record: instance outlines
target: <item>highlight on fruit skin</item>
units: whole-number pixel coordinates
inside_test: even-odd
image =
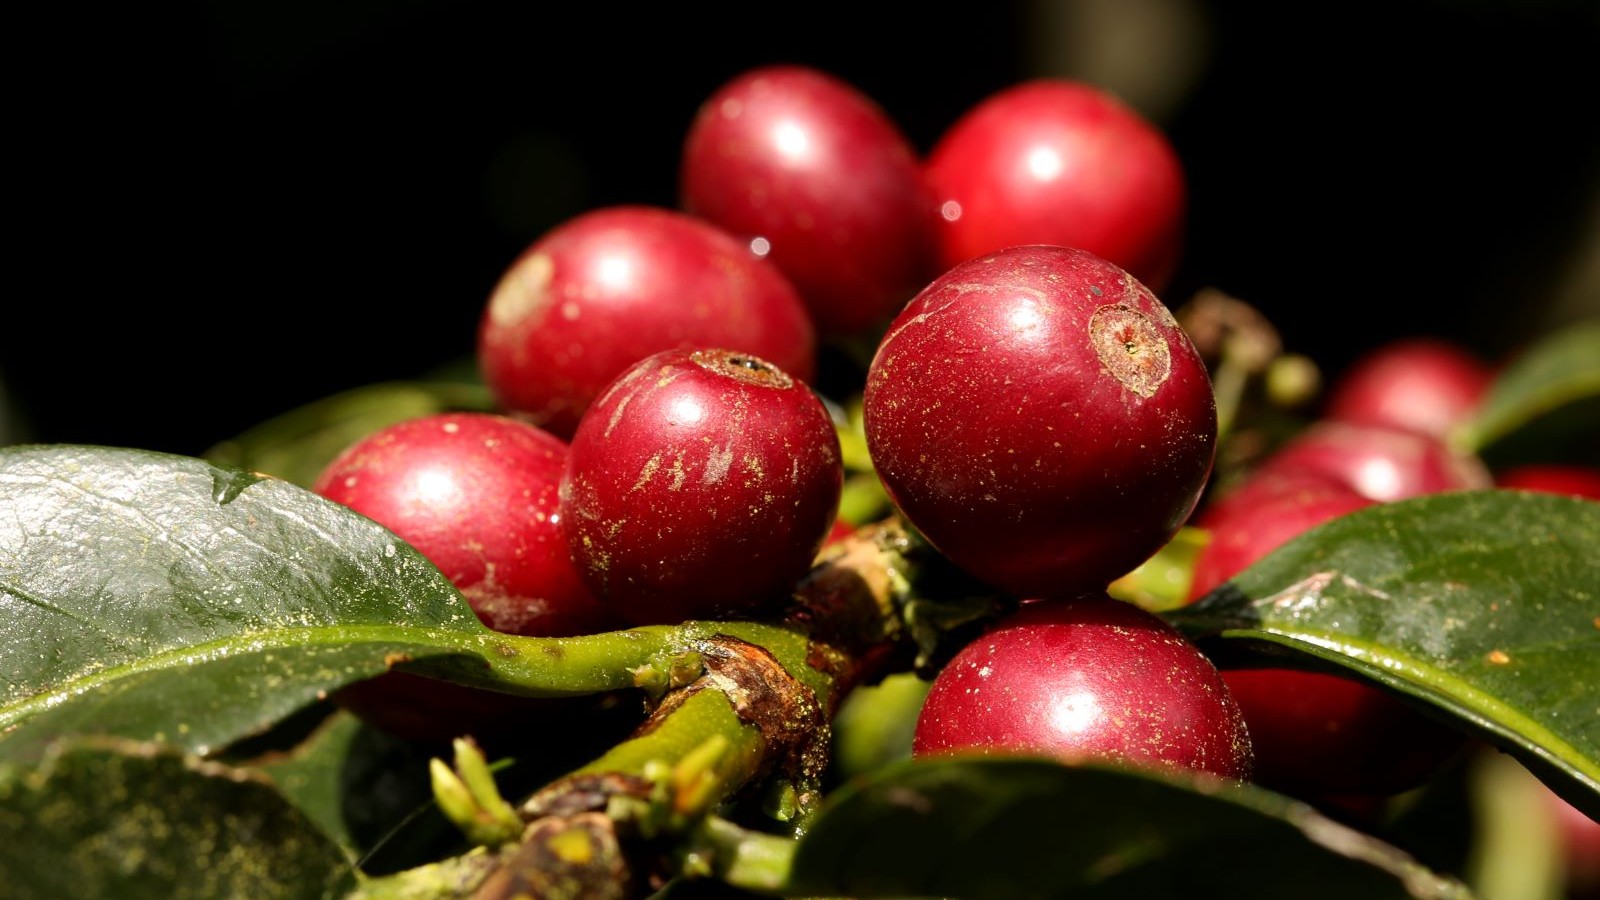
[[[1171,538],[1192,512],[1211,468],[1216,442],[1216,408],[1208,373],[1190,341],[1157,297],[1128,273],[1089,252],[1060,247],[1012,247],[960,264],[930,284],[899,315],[881,343],[870,368],[864,396],[866,438],[875,468],[896,506],[943,554],[976,577],[1019,596],[1064,596],[1100,589],[1143,562]]]
[[[1389,427],[1323,420],[1306,429],[1261,464],[1259,474],[1311,473],[1333,478],[1372,500],[1386,502],[1443,491],[1487,488],[1492,484],[1489,472],[1477,457],[1455,452],[1441,440],[1422,433]]]

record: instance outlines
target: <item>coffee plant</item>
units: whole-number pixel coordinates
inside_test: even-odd
[[[1600,803],[1600,517],[1591,452],[1600,422],[1600,322],[1549,333],[1497,369],[1434,341],[1397,345],[1356,368],[1319,413],[1316,368],[1243,302],[1214,292],[1166,304],[1139,279],[1165,280],[1182,240],[1183,177],[1159,132],[1090,86],[1038,83],[1001,94],[963,119],[922,166],[883,109],[830,75],[787,66],[750,72],[718,92],[695,120],[683,169],[686,213],[635,207],[592,212],[529,246],[485,302],[477,379],[373,384],[292,411],[218,444],[204,460],[112,446],[20,445],[0,448],[0,896],[17,897],[635,898],[1460,897],[1519,876],[1577,896],[1600,888],[1591,862]]]

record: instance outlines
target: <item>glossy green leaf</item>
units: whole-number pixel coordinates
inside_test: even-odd
[[[1168,615],[1195,637],[1216,636],[1275,645],[1303,665],[1338,666],[1418,701],[1517,755],[1575,804],[1600,817],[1600,550],[1600,503],[1508,490],[1433,495],[1374,507],[1331,521],[1289,542],[1192,607]]]
[[[308,487],[322,471],[343,449],[380,429],[413,418],[457,410],[486,411],[494,406],[488,390],[479,384],[446,382],[391,382],[357,388],[308,404],[269,420],[207,451],[208,460],[271,475]]]
[[[1556,332],[1527,350],[1508,366],[1491,387],[1475,417],[1455,437],[1459,446],[1468,451],[1478,452],[1559,409],[1600,398],[1600,320],[1593,320]]]
[[[293,485],[184,458],[136,451],[74,447],[22,447],[0,450],[0,638],[0,757],[35,755],[59,733],[101,733],[168,743],[202,754],[263,728],[336,687],[385,670],[388,660],[448,654],[498,660],[516,657],[503,637],[487,631],[448,581],[418,553],[375,523]]]
[[[1126,771],[1020,758],[985,758],[914,760],[837,791],[798,844],[785,893],[792,896],[925,897],[1019,900],[1038,898],[1330,898],[1439,898],[1468,896],[1459,884],[1429,872],[1395,849],[1324,818],[1305,805],[1248,786],[1169,779]]]
[[[218,897],[309,898],[340,896],[354,885],[351,862],[319,829],[260,776],[149,745],[117,740],[97,739],[53,747],[36,767],[0,764],[0,893],[17,900],[97,897],[210,900]]]

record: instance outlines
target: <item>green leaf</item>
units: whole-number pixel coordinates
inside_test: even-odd
[[[1399,851],[1320,816],[1307,806],[1248,786],[1174,779],[1128,771],[1022,758],[917,759],[837,791],[797,845],[786,895],[843,895],[865,898],[914,896],[1003,900],[1046,897],[1163,898],[1435,898],[1468,896],[1462,886],[1425,870]]]
[[[1600,318],[1564,329],[1551,335],[1527,350],[1508,366],[1491,387],[1475,417],[1454,438],[1458,446],[1470,452],[1482,452],[1488,447],[1560,409],[1600,397]]]
[[[1331,521],[1287,543],[1194,606],[1167,615],[1195,638],[1213,635],[1282,647],[1288,664],[1337,666],[1424,704],[1513,753],[1573,803],[1594,816],[1600,815],[1600,596],[1600,503],[1507,490],[1434,495],[1373,507]]]
[[[494,406],[488,390],[479,384],[444,382],[391,382],[357,388],[308,404],[276,417],[208,450],[205,456],[214,462],[269,474],[309,488],[321,471],[346,447],[387,426],[411,419],[454,410],[486,411]]]
[[[19,447],[0,450],[0,635],[0,757],[32,756],[61,733],[101,733],[174,744],[202,754],[264,728],[336,687],[385,670],[389,660],[450,654],[508,664],[522,653],[483,626],[450,583],[418,553],[372,521],[292,485],[189,459],[137,451],[73,447]]]
[[[347,762],[354,752],[353,747],[365,732],[362,723],[351,714],[341,711],[330,716],[299,746],[287,752],[273,754],[262,761],[258,768],[268,776],[287,800],[297,807],[333,841],[353,856],[358,852],[358,842],[352,834],[344,809],[346,794],[343,783],[346,779]]]
[[[271,753],[256,764],[291,803],[298,807],[370,875],[412,867],[464,849],[460,831],[435,809],[428,774],[428,759],[444,752],[442,747],[409,742],[365,724],[346,711],[339,711],[328,717],[308,739],[286,753]]]
[[[353,869],[344,854],[263,779],[248,772],[184,756],[150,744],[98,739],[52,747],[37,767],[0,764],[0,868],[5,896],[20,900],[69,897],[168,898],[300,898],[340,896],[354,886]]]

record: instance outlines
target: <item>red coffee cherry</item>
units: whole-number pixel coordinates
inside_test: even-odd
[[[1333,386],[1327,398],[1325,418],[1356,424],[1383,426],[1414,431],[1441,439],[1473,415],[1494,377],[1489,367],[1463,349],[1443,340],[1420,338],[1386,344],[1354,363]]]
[[[458,587],[484,623],[499,631],[535,636],[564,636],[591,632],[607,624],[601,607],[572,566],[560,528],[559,487],[568,452],[565,443],[533,426],[504,417],[470,413],[452,413],[416,419],[386,428],[348,448],[319,475],[313,490],[381,523],[416,548]]]
[[[721,88],[701,106],[685,144],[680,180],[684,207],[770,251],[770,258],[797,285],[820,332],[851,334],[888,320],[932,275],[933,204],[925,188],[918,159],[906,138],[878,105],[846,83],[821,72],[797,66],[776,66],[747,72]]]
[[[657,354],[635,364],[607,389],[580,423],[562,483],[568,544],[585,580],[627,623],[646,624],[749,614],[784,598],[812,562],[836,514],[843,478],[837,434],[821,402],[807,387],[764,360],[730,350],[675,350]]]
[[[1053,244],[1085,249],[1123,268],[1159,292],[1176,267],[1186,205],[1186,186],[1181,164],[1167,139],[1160,131],[1112,97],[1086,84],[1060,81],[1034,81],[996,93],[969,111],[937,142],[924,169],[942,217],[937,233],[940,268],[1012,245]]]
[[[961,264],[934,281],[896,318],[872,362],[864,397],[867,441],[878,473],[899,510],[947,557],[979,578],[1023,596],[1067,596],[1102,588],[1146,559],[1171,537],[1191,513],[1210,470],[1216,437],[1215,407],[1207,372],[1189,340],[1159,300],[1129,274],[1088,252],[1058,247],[1015,247]]]
[[[1251,771],[1251,744],[1244,722],[1215,667],[1195,647],[1162,620],[1130,605],[1099,596],[1029,604],[959,652],[935,679],[916,727],[912,752],[918,756],[968,751],[987,754],[1025,752],[1051,755],[1070,761],[1107,761],[1147,767],[1193,770],[1241,780]]]
[[[1325,420],[1312,426],[1263,463],[1260,473],[1313,473],[1332,477],[1370,499],[1383,502],[1451,490],[1487,488],[1492,483],[1488,472],[1476,457],[1455,453],[1439,440],[1420,433],[1379,426],[1366,426]]]
[[[815,334],[797,292],[774,266],[754,256],[746,245],[707,223],[676,212],[644,207],[617,207],[588,213],[561,225],[533,244],[502,277],[487,305],[478,334],[479,361],[485,379],[501,407],[560,436],[570,436],[591,400],[629,365],[656,352],[675,347],[722,346],[762,356],[804,381],[814,376]]]

